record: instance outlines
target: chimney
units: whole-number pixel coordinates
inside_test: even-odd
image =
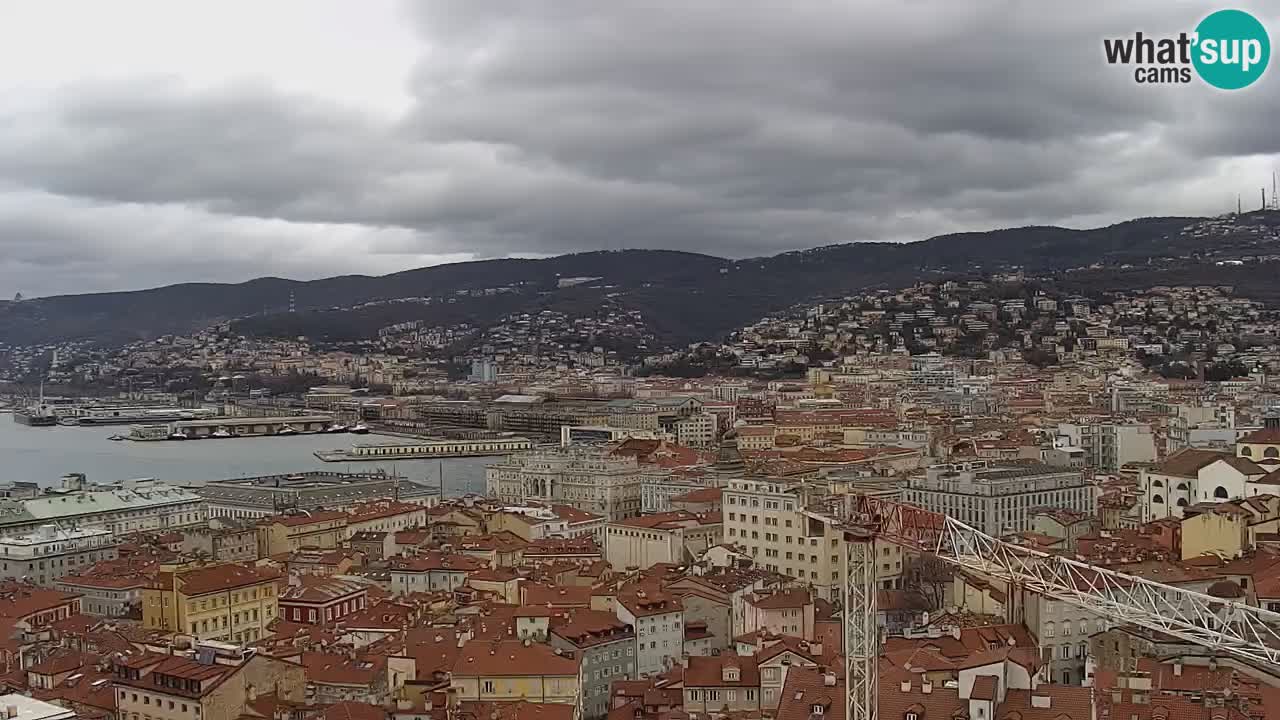
[[[922,693],[927,695],[932,693],[933,686],[932,682],[927,679],[922,679],[922,683],[921,687]]]
[[[951,628],[951,635],[953,639],[957,640],[957,641],[961,639],[961,630],[958,625]]]
[[[6,705],[6,718],[16,718],[18,714],[18,707],[15,705]]]
[[[823,685],[826,687],[836,687],[836,674],[829,672],[823,674]]]
[[[1181,677],[1183,673],[1183,666],[1180,658],[1173,663],[1173,672],[1175,677]]]
[[[904,693],[909,693],[911,690],[911,683],[910,679],[906,679],[901,681],[901,685],[900,690]]]
[[[1047,709],[1051,708],[1052,702],[1051,695],[1033,694],[1031,697],[1031,704],[1033,708],[1038,708]]]
[[[256,701],[257,697],[257,692],[255,684],[249,683],[246,688],[246,695],[247,701],[251,703]]]

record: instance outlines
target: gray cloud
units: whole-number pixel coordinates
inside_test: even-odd
[[[934,234],[1036,223],[1093,224],[1142,215],[1222,212],[1237,192],[1258,187],[1280,147],[1271,126],[1279,104],[1274,71],[1245,93],[1221,93],[1199,86],[1144,87],[1102,61],[1102,37],[1190,29],[1202,13],[1194,4],[1147,0],[1067,10],[1050,3],[930,0],[897,3],[587,2],[433,0],[404,6],[423,47],[411,77],[412,107],[394,119],[329,99],[281,93],[264,80],[197,89],[163,76],[80,82],[0,117],[0,291],[49,292],[132,287],[182,280],[236,280],[265,274],[310,277],[354,271],[383,272],[448,259],[621,247],[673,247],[738,257],[848,241],[920,239]]]

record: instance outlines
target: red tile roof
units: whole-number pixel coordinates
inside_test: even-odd
[[[473,640],[465,645],[454,664],[453,673],[454,677],[515,677],[538,676],[578,676],[580,660],[554,652],[550,646],[538,643],[527,646],[515,641],[505,642],[477,641]]]
[[[723,654],[718,656],[690,656],[683,674],[685,687],[731,687],[760,688],[760,676],[755,656],[742,657],[730,654]],[[737,670],[737,680],[726,679],[726,675]]]
[[[177,574],[178,583],[177,588],[185,595],[197,595],[228,590],[276,581],[281,577],[280,573],[273,570],[236,564],[224,564],[185,571]]]

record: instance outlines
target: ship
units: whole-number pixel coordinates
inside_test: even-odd
[[[39,405],[13,411],[13,418],[15,422],[26,425],[36,427],[51,427],[57,425],[57,417],[50,410],[47,406]]]
[[[24,408],[14,410],[13,416],[14,422],[35,427],[50,427],[57,424],[58,419],[53,409],[44,401],[43,380],[40,385],[40,392],[37,404]]]
[[[215,416],[215,411],[208,409],[186,409],[169,406],[94,405],[80,407],[62,417],[59,422],[66,425],[104,425],[171,422],[181,420],[203,419]]]

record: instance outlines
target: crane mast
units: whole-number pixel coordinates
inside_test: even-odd
[[[945,515],[914,506],[863,495],[845,495],[805,510],[805,514],[842,530],[845,541],[842,599],[845,617],[846,702],[847,720],[877,720],[878,707],[877,675],[880,645],[876,600],[877,590],[875,544],[878,539],[896,544],[909,551],[933,555],[962,569],[1002,580],[1052,599],[1066,602],[1119,623],[1131,623],[1252,663],[1280,666],[1280,613],[1121,573],[1062,556],[1007,543]]]

